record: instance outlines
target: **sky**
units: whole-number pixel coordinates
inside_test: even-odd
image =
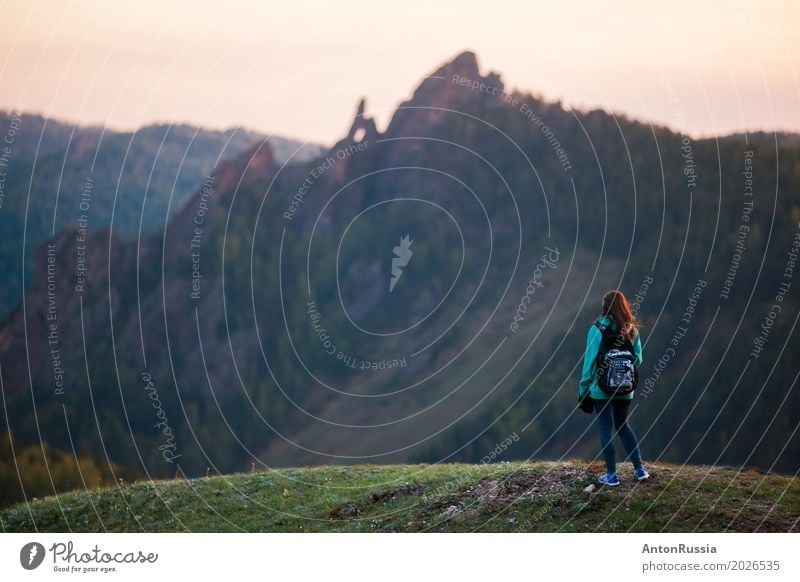
[[[670,0],[548,1],[424,0],[250,1],[240,0],[179,2],[172,0],[0,0],[0,109],[16,109],[73,122],[130,130],[152,123],[188,123],[216,129],[238,126],[314,142],[332,143],[347,130],[359,98],[367,97],[367,111],[383,129],[396,105],[409,97],[421,78],[466,49],[477,53],[482,73],[498,72],[509,87],[584,110],[597,108],[670,127],[695,137],[759,130],[800,131],[800,4],[797,0]]]

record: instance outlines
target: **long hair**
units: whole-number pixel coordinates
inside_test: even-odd
[[[617,289],[608,291],[603,297],[602,304],[602,315],[608,315],[613,319],[621,333],[626,336],[629,340],[633,341],[637,330],[641,327],[632,312],[628,301],[623,292]]]

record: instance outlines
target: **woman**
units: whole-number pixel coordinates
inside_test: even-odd
[[[637,439],[627,420],[629,408],[633,397],[633,392],[623,395],[611,397],[599,387],[596,375],[596,359],[601,344],[602,334],[597,324],[622,333],[630,340],[634,348],[635,364],[638,368],[642,362],[642,349],[638,330],[640,326],[632,313],[625,295],[620,290],[610,290],[603,297],[601,315],[589,329],[579,389],[579,399],[588,393],[594,402],[600,434],[601,450],[606,466],[606,473],[597,479],[602,484],[612,486],[620,485],[616,470],[616,460],[613,440],[612,425],[620,436],[628,456],[633,464],[635,478],[640,481],[647,479],[649,475],[642,463]]]

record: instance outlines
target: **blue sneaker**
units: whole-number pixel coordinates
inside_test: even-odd
[[[639,481],[641,481],[645,480],[649,478],[649,474],[646,469],[642,466],[634,470],[634,474],[635,478]]]
[[[598,477],[598,482],[604,485],[611,486],[619,486],[620,482],[616,474],[617,473],[611,474],[606,473]]]

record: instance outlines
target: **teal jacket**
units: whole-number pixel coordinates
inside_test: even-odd
[[[597,326],[592,324],[588,332],[581,376],[579,384],[579,397],[583,396],[588,390],[593,399],[607,399],[611,397],[598,386],[595,370],[595,362],[600,346],[602,335]],[[633,340],[634,353],[636,357],[636,367],[642,366],[642,348],[638,330]],[[610,316],[601,316],[596,320],[602,325],[608,326],[612,329],[616,329],[616,325]],[[633,399],[633,392],[626,395],[614,397],[621,399]]]

